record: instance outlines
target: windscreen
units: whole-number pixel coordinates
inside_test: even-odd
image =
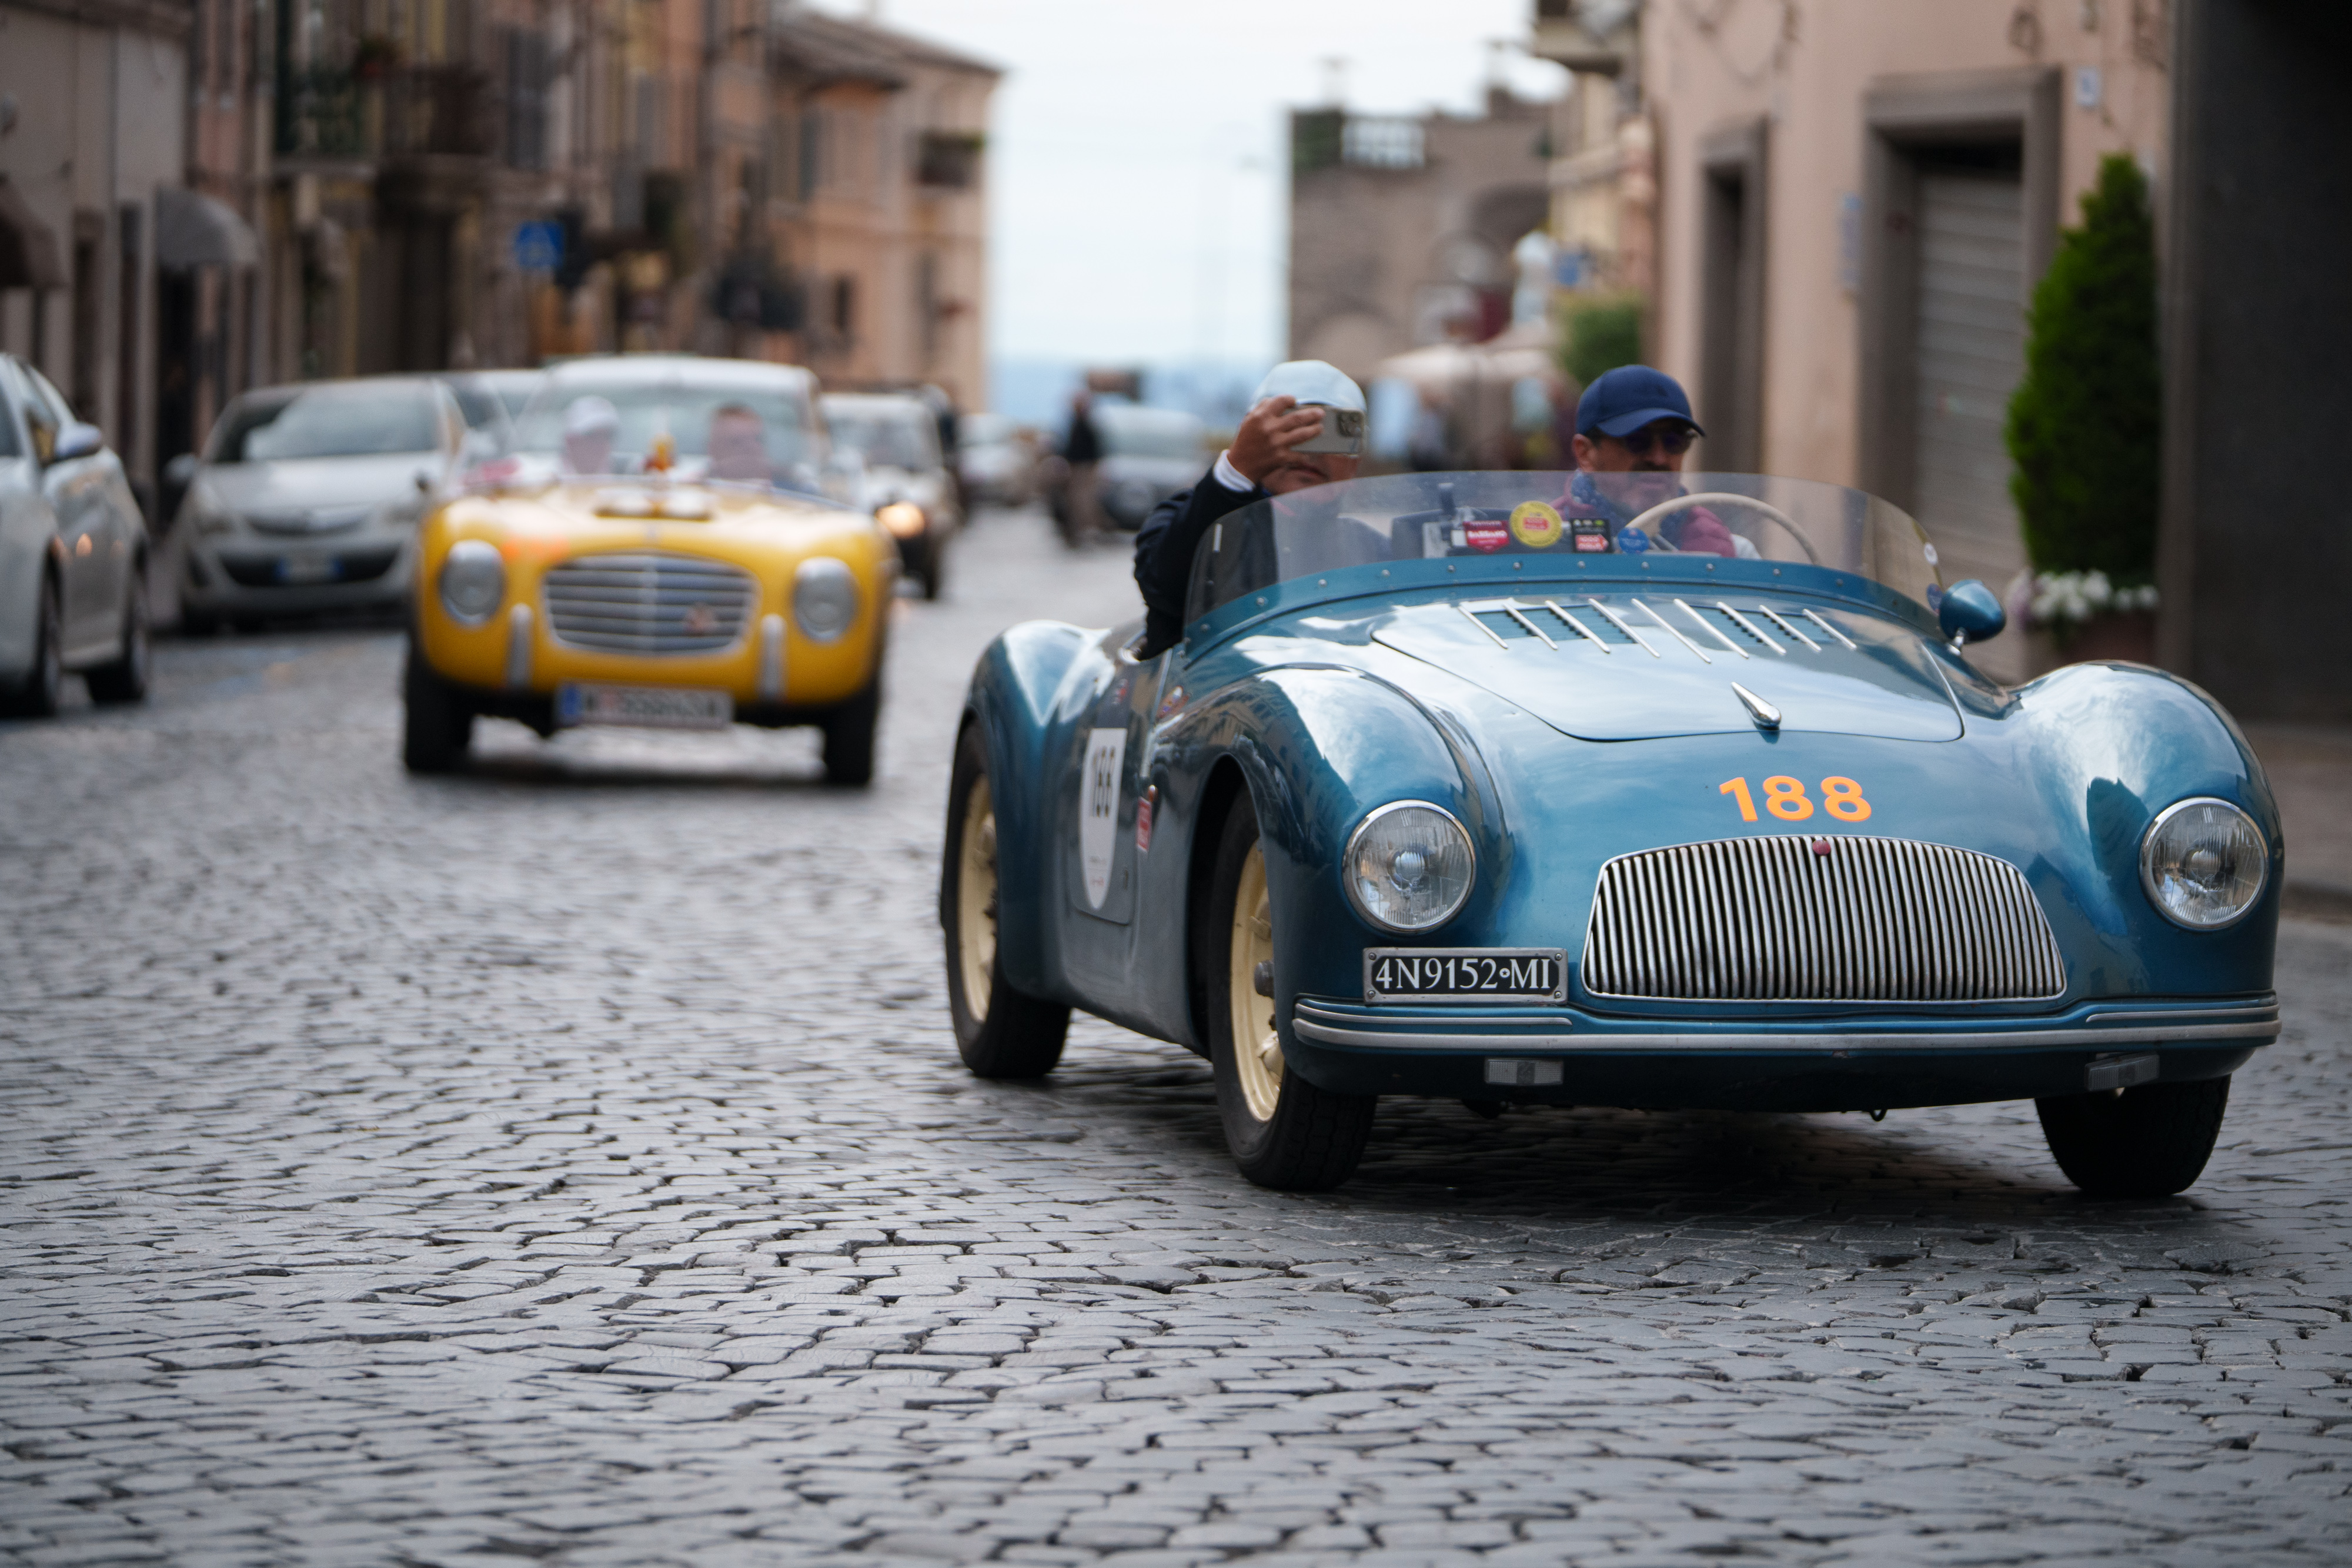
[[[409,385],[320,387],[291,395],[264,394],[234,403],[216,427],[206,460],[217,464],[429,453],[438,450],[441,432],[438,405],[424,388]]]
[[[1092,415],[1106,452],[1110,455],[1193,459],[1202,456],[1203,425],[1197,417],[1178,411],[1115,405],[1097,406]]]
[[[1499,556],[1702,558],[1798,563],[1859,574],[1932,608],[1941,592],[1936,549],[1912,517],[1886,502],[1846,486],[1765,476],[1728,474],[1499,472],[1400,475],[1322,486],[1253,504],[1222,519],[1196,557],[1188,620],[1284,580],[1383,562]]]
[[[929,412],[916,407],[904,410],[854,404],[845,407],[828,402],[825,409],[828,426],[837,445],[856,453],[866,465],[918,471],[940,466],[935,449],[936,425]]]
[[[560,377],[540,390],[517,423],[513,451],[554,457],[562,472],[579,475],[645,473],[648,456],[666,440],[674,472],[682,476],[757,484],[800,484],[816,464],[808,404],[796,384],[712,380]]]

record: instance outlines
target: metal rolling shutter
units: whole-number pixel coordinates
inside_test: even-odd
[[[1980,577],[1999,594],[2024,566],[2024,549],[2008,487],[2011,467],[2002,435],[2008,402],[2023,371],[2022,184],[2015,174],[1927,170],[1919,178],[1920,246],[1916,325],[1916,513],[1941,551],[1945,581]]]

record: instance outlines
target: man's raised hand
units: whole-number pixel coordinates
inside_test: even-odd
[[[1323,414],[1319,406],[1300,407],[1294,397],[1279,395],[1262,402],[1244,418],[1227,453],[1232,466],[1254,485],[1263,486],[1267,477],[1286,459],[1293,448],[1313,438],[1321,428]]]

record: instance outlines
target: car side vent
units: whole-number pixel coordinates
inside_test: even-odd
[[[2020,870],[2003,860],[1943,845],[1889,838],[1782,836],[1695,843],[1618,857],[1601,868],[1582,960],[1581,984],[1596,997],[1706,1001],[1845,1001],[1937,1002],[2052,999],[2064,991],[2064,967],[2046,918]]]

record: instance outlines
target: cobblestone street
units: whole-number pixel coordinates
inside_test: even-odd
[[[900,604],[878,781],[869,792],[822,787],[813,734],[569,734],[553,745],[491,722],[469,774],[414,779],[397,763],[396,631],[310,629],[163,646],[152,702],[0,729],[0,1552],[24,1563],[804,1563],[826,1562],[1540,1563],[2340,1563],[2352,1560],[2351,925],[2290,923],[2280,950],[2285,1037],[2241,1072],[2215,1160],[2185,1198],[2134,1207],[2082,1200],[2049,1160],[2030,1103],[1840,1117],[1520,1110],[1490,1123],[1455,1103],[1384,1102],[1362,1173],[1336,1196],[1292,1197],[1248,1186],[1225,1156],[1205,1064],[1174,1048],[1081,1019],[1061,1071],[1042,1085],[985,1084],[962,1071],[948,1029],[934,894],[951,727],[972,658],[1003,624],[1044,613],[1099,624],[1135,612],[1123,549],[1068,557],[1038,515],[989,513],[961,541],[944,602]]]

